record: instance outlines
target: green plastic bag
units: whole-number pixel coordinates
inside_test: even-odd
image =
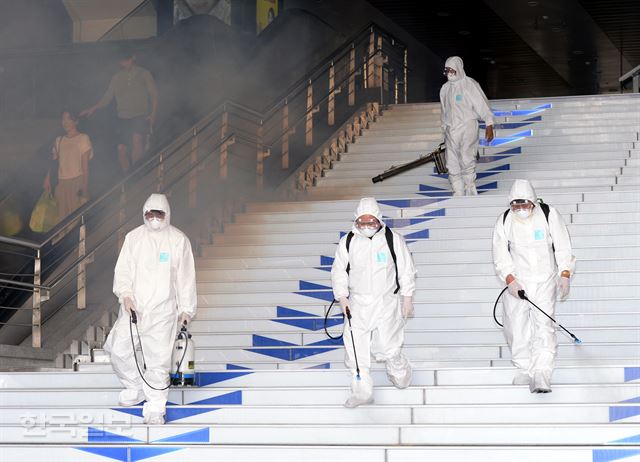
[[[40,233],[45,233],[52,229],[58,222],[58,208],[56,200],[50,194],[45,191],[41,196],[35,206],[31,216],[29,225],[32,231]]]
[[[19,214],[16,212],[15,208],[7,204],[2,204],[4,205],[0,205],[0,235],[7,236],[13,236],[19,233],[22,229],[23,224]]]

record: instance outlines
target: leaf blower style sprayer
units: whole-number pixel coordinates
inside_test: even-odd
[[[548,318],[552,321],[571,337],[575,344],[580,344],[583,342],[581,340],[563,326],[555,319],[544,311],[529,299],[526,295],[524,290],[518,290],[518,296],[522,299],[528,301],[531,305],[537,309]],[[508,288],[509,287],[505,287],[500,293],[497,298],[494,305],[493,312],[493,317],[495,322],[501,327],[504,325],[500,323],[497,318],[496,313],[498,303],[501,297]]]
[[[132,310],[130,318],[130,331],[131,341],[135,363],[140,376],[144,383],[153,390],[162,391],[168,389],[171,385],[180,386],[194,385],[195,381],[195,345],[189,332],[188,333],[186,322],[182,325],[177,335],[175,340],[172,358],[172,363],[176,367],[175,372],[170,372],[170,383],[165,387],[161,388],[157,388],[148,383],[145,378],[143,373],[147,368],[137,323],[137,314]],[[143,367],[141,368],[138,361],[133,333],[133,325],[135,327],[143,363]]]
[[[348,323],[351,336],[352,343],[355,361],[356,363],[356,379],[361,381],[360,371],[357,357],[357,353],[354,340],[351,322],[352,317],[349,309],[347,308],[346,312],[346,316]],[[343,338],[343,334],[334,337],[328,332],[327,325],[329,314],[336,300],[334,299],[328,309],[325,315],[324,325],[324,329],[327,336],[331,339],[335,340],[339,340]],[[345,316],[343,313],[343,319]]]
[[[399,166],[392,166],[384,172],[372,178],[372,182],[375,183],[381,182],[396,175],[400,174],[418,167],[430,162],[434,162],[437,174],[442,174],[447,173],[445,153],[446,150],[444,142],[439,144],[438,148],[437,148],[429,154],[422,156],[415,160]]]

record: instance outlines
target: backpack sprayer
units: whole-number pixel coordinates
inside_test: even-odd
[[[430,162],[434,162],[437,174],[442,174],[447,173],[445,153],[446,150],[444,141],[433,151],[429,154],[422,156],[415,160],[399,166],[393,166],[382,173],[372,178],[374,184],[423,165]]]
[[[519,298],[528,302],[537,309],[569,335],[571,337],[575,344],[580,344],[583,342],[581,340],[563,326],[555,319],[544,311],[529,299],[526,295],[524,290],[520,290],[518,293]],[[495,302],[493,310],[493,317],[495,322],[501,327],[504,325],[498,321],[496,314],[497,306],[500,299],[503,294],[509,287],[504,287],[498,296]]]
[[[130,331],[131,341],[135,363],[140,376],[145,384],[152,389],[159,391],[167,390],[171,385],[178,386],[186,386],[195,384],[195,345],[192,339],[192,335],[188,332],[186,321],[181,327],[176,337],[173,350],[172,359],[172,364],[176,367],[175,371],[170,373],[170,384],[163,388],[157,388],[148,383],[145,378],[143,373],[147,368],[143,348],[138,329],[136,312],[132,310],[130,318]],[[143,368],[140,367],[136,353],[133,329],[134,324],[137,335],[143,362]]]

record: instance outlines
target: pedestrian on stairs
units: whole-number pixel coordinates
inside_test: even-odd
[[[345,363],[352,372],[351,393],[344,405],[349,408],[373,402],[373,382],[370,375],[371,355],[379,362],[385,362],[388,378],[398,388],[405,388],[410,385],[412,369],[410,363],[401,351],[404,338],[404,327],[406,319],[414,314],[412,299],[415,288],[416,271],[411,254],[403,238],[384,224],[377,201],[373,198],[363,198],[358,205],[352,230],[340,240],[331,271],[333,294],[340,303],[343,314],[352,316],[350,329],[346,318],[343,338],[346,356]]]
[[[466,76],[461,57],[454,56],[446,59],[444,71],[447,81],[441,88],[440,92],[441,112],[441,127],[444,133],[446,150],[446,165],[454,196],[471,195],[477,195],[475,182],[476,178],[476,157],[479,143],[478,124],[478,119],[484,120],[486,126],[485,133],[486,141],[491,142],[494,137],[493,127],[494,123],[492,112],[485,95],[479,84],[470,77]]]
[[[120,303],[119,316],[106,341],[105,349],[110,355],[114,371],[125,388],[119,395],[120,406],[133,406],[144,400],[143,415],[145,424],[164,424],[172,353],[178,324],[188,324],[195,315],[197,298],[194,260],[190,241],[186,235],[170,224],[170,206],[164,194],[152,194],[143,205],[143,217],[144,223],[127,234],[116,264],[113,290]],[[133,312],[135,312],[146,369],[143,381],[134,356],[133,345],[139,347],[136,331],[130,324]]]
[[[557,340],[553,323],[550,319],[520,296],[519,292],[524,290],[526,297],[553,318],[556,296],[564,299],[569,295],[570,278],[575,268],[575,258],[572,254],[571,240],[566,226],[559,212],[554,208],[538,201],[532,185],[527,180],[517,179],[513,184],[509,197],[510,208],[499,216],[493,234],[493,257],[497,276],[508,285],[508,293],[503,297],[504,317],[504,334],[511,350],[512,361],[517,370],[512,383],[516,385],[529,384],[531,393],[545,393],[551,391],[551,380],[557,348]]]

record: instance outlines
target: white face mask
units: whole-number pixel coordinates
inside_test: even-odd
[[[531,214],[531,210],[527,209],[522,209],[516,211],[517,216],[521,219],[525,219],[529,218]]]
[[[147,221],[151,229],[156,230],[160,229],[165,221],[154,217],[151,218],[147,220]]]
[[[376,234],[378,232],[379,228],[372,229],[370,228],[364,228],[359,231],[365,236],[369,238],[370,238]]]
[[[451,73],[447,73],[446,76],[448,81],[454,81],[456,78],[456,74]]]

